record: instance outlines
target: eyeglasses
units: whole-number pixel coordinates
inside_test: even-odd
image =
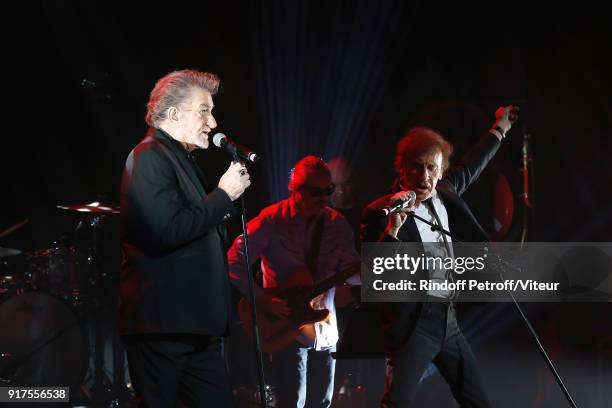
[[[315,197],[328,196],[332,194],[335,190],[335,184],[331,183],[331,184],[324,188],[315,187],[306,185],[301,185],[301,188],[307,191],[311,196]]]

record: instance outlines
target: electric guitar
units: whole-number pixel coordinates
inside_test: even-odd
[[[291,311],[288,317],[280,317],[267,312],[258,303],[257,310],[261,348],[263,352],[268,353],[278,352],[291,344],[295,339],[306,346],[313,346],[316,338],[313,324],[328,318],[329,309],[314,310],[311,301],[316,297],[333,287],[341,284],[348,278],[355,274],[360,272],[360,264],[356,263],[344,270],[313,285],[312,274],[308,269],[297,270],[291,277],[280,286],[263,290],[264,295],[285,299]],[[238,314],[243,323],[243,327],[248,336],[252,336],[252,310],[250,300],[243,296],[238,305]]]

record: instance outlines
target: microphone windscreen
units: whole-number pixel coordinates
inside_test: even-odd
[[[222,133],[218,133],[213,136],[213,144],[218,147],[222,147],[222,142],[226,137],[226,135]]]

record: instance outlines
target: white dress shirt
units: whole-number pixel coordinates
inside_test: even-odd
[[[417,227],[427,255],[442,257],[454,257],[451,237],[447,235],[446,237],[451,253],[447,254],[444,243],[444,236],[442,232],[438,231],[432,231],[431,226],[415,218],[415,222]],[[435,190],[432,196],[432,203],[440,220],[442,228],[450,232],[447,211],[440,197]],[[432,213],[425,204],[421,203],[412,211],[418,216],[436,225],[437,221]],[[430,272],[430,281],[443,282],[448,279],[447,272],[443,270],[433,269]],[[451,297],[451,292],[446,290],[433,290],[426,292],[432,296],[446,298]],[[435,245],[427,245],[427,243],[435,243]]]

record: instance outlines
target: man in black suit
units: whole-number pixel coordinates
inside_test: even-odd
[[[231,392],[222,354],[222,338],[227,332],[230,313],[230,290],[227,267],[225,222],[235,211],[233,203],[250,184],[249,175],[242,163],[232,163],[216,185],[210,185],[191,155],[194,150],[209,148],[208,134],[217,125],[212,113],[214,95],[219,87],[219,78],[214,74],[189,70],[172,72],[159,80],[152,91],[147,106],[146,121],[150,128],[146,136],[129,154],[124,170],[121,187],[121,224],[122,258],[120,290],[119,329],[125,343],[131,379],[142,406],[178,407],[180,402],[191,407],[223,407],[231,405]]]
[[[438,133],[426,127],[412,128],[397,144],[395,167],[398,175],[394,185],[395,192],[377,199],[364,210],[361,229],[361,241],[443,242],[448,255],[452,257],[452,239],[419,220],[406,215],[410,211],[468,241],[487,241],[488,237],[461,196],[478,177],[493,157],[517,116],[518,108],[509,106],[496,110],[496,121],[488,134],[469,153],[460,165],[447,170],[453,147]],[[383,304],[381,317],[385,349],[388,360],[385,391],[380,407],[408,407],[413,400],[419,380],[432,361],[450,386],[454,397],[462,407],[491,407],[481,381],[475,358],[457,323],[453,293],[446,291],[431,291],[424,294],[423,302]],[[410,192],[416,193],[416,200],[401,211],[388,217],[383,215],[381,209],[399,200],[408,201]],[[435,271],[429,271],[430,279],[445,279],[445,276],[435,276]]]

